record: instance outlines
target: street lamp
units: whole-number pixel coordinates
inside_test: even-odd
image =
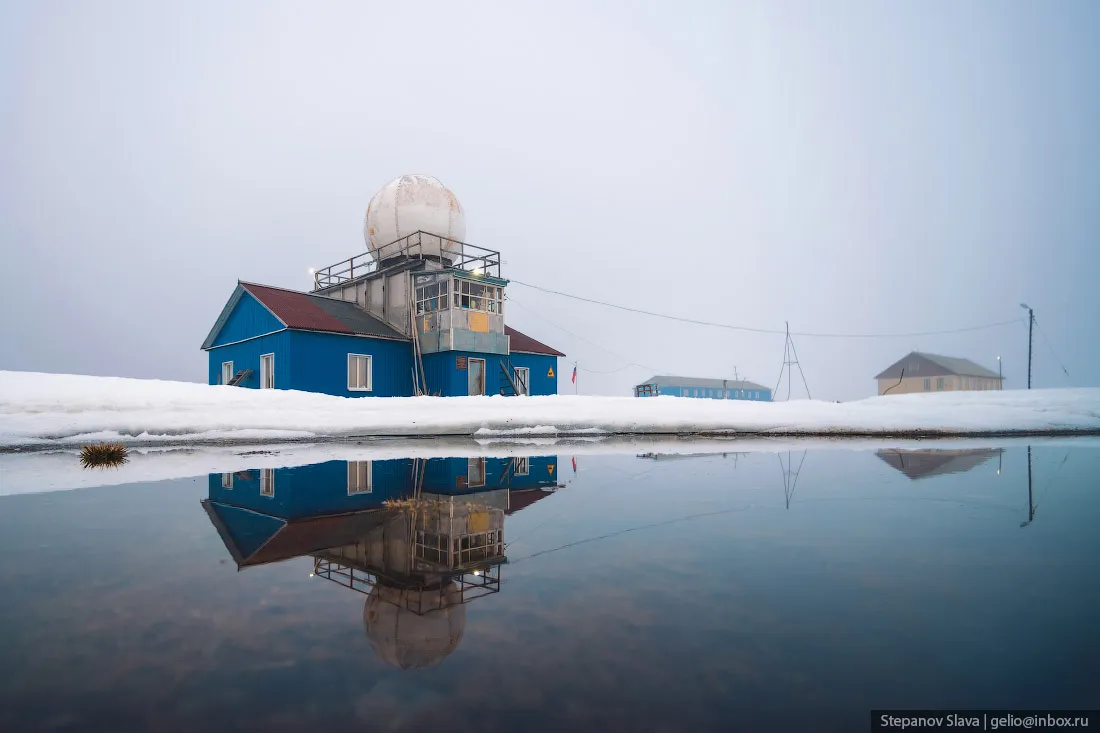
[[[1028,378],[1027,382],[1029,391],[1031,388],[1032,362],[1033,331],[1034,323],[1034,315],[1033,310],[1026,303],[1020,303],[1020,307],[1027,310],[1029,313],[1029,340],[1028,363]]]

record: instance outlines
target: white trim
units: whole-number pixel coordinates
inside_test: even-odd
[[[217,349],[226,347],[273,335],[293,329],[283,328],[278,330],[269,332],[237,341],[224,344],[220,344],[216,346],[207,347],[205,350],[209,352]]]
[[[232,360],[228,361],[221,362],[220,385],[228,385],[235,374]],[[228,365],[228,371],[226,368]],[[228,372],[228,378],[227,375],[227,370]]]
[[[260,495],[267,497],[274,497],[275,493],[275,476],[273,468],[262,468],[260,471]]]
[[[373,388],[373,356],[369,354],[362,354],[348,353],[346,366],[347,368],[347,390],[353,392],[371,392]],[[367,359],[366,378],[366,387],[352,387],[352,359]]]
[[[230,472],[228,473],[221,473],[221,484],[222,488],[227,489],[233,489],[234,485],[234,474]]]
[[[365,494],[369,494],[373,492],[373,461],[347,461],[347,492],[348,496]],[[366,479],[360,482],[361,477]]]
[[[260,389],[275,389],[275,356],[274,352],[260,355],[259,378]],[[271,384],[264,385],[265,380],[264,377],[264,359],[270,357],[271,365]]]

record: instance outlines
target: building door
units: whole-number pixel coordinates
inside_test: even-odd
[[[228,385],[234,376],[233,365],[232,361],[222,362],[222,366],[221,385]]]
[[[485,359],[468,359],[468,395],[485,395]]]

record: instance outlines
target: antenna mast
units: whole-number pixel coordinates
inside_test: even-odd
[[[787,399],[789,402],[791,396],[792,366],[797,366],[803,381],[808,399],[812,399],[804,374],[799,363],[797,355],[789,329],[789,322],[785,322],[786,326],[786,337],[784,347],[783,364],[775,390],[773,392],[773,401],[781,383],[784,371],[786,371],[788,378],[788,394]]]

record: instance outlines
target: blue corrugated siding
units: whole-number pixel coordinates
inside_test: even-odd
[[[558,394],[558,357],[549,355],[541,355],[521,353],[512,353],[509,358],[513,366],[520,368],[527,367],[530,371],[530,394],[533,396]],[[549,376],[552,370],[553,376]]]
[[[212,348],[208,353],[208,384],[219,384],[221,366],[224,361],[232,361],[234,373],[243,369],[251,369],[252,373],[240,386],[248,388],[259,388],[259,364],[261,354],[275,353],[275,388],[291,389],[291,365],[292,355],[289,345],[291,332],[284,330],[268,336],[264,336],[226,346]]]
[[[702,399],[724,399],[754,401],[772,401],[771,389],[755,390],[744,390],[708,388],[683,387],[671,385],[659,387],[660,396],[671,396]],[[643,394],[636,396],[649,397],[654,395]]]
[[[234,474],[232,490],[222,487],[223,474],[209,474],[208,498],[219,503],[289,520],[354,512],[380,507],[385,500],[402,498],[412,493],[412,458],[372,461],[372,492],[348,494],[348,461],[332,461],[304,466],[274,469],[274,496],[260,495],[260,469],[248,471],[248,479]]]
[[[484,359],[486,364],[486,395],[499,395],[505,379],[501,370],[501,356],[460,351],[450,351],[423,355],[424,369],[430,394],[450,397],[468,395],[468,368],[460,371],[457,366],[458,358],[463,357],[468,361],[472,359]],[[531,395],[548,395],[557,394],[557,357],[551,356],[513,353],[509,358],[513,367],[526,367],[530,369]],[[548,375],[552,368],[554,377]]]
[[[282,329],[286,327],[264,306],[245,290],[213,342],[212,346],[218,346],[244,340]]]
[[[460,494],[504,488],[523,489],[557,484],[557,456],[534,456],[528,458],[528,471],[526,475],[515,474],[507,468],[512,461],[511,457],[490,457],[485,459],[485,483],[483,487],[468,487],[469,464],[470,458],[429,459],[426,463],[422,487],[424,491],[441,494]]]
[[[408,396],[413,394],[411,342],[302,331],[291,331],[292,368],[289,388],[346,397],[376,396],[381,397]],[[372,356],[372,388],[370,392],[351,391],[347,390],[349,354],[363,354]]]

